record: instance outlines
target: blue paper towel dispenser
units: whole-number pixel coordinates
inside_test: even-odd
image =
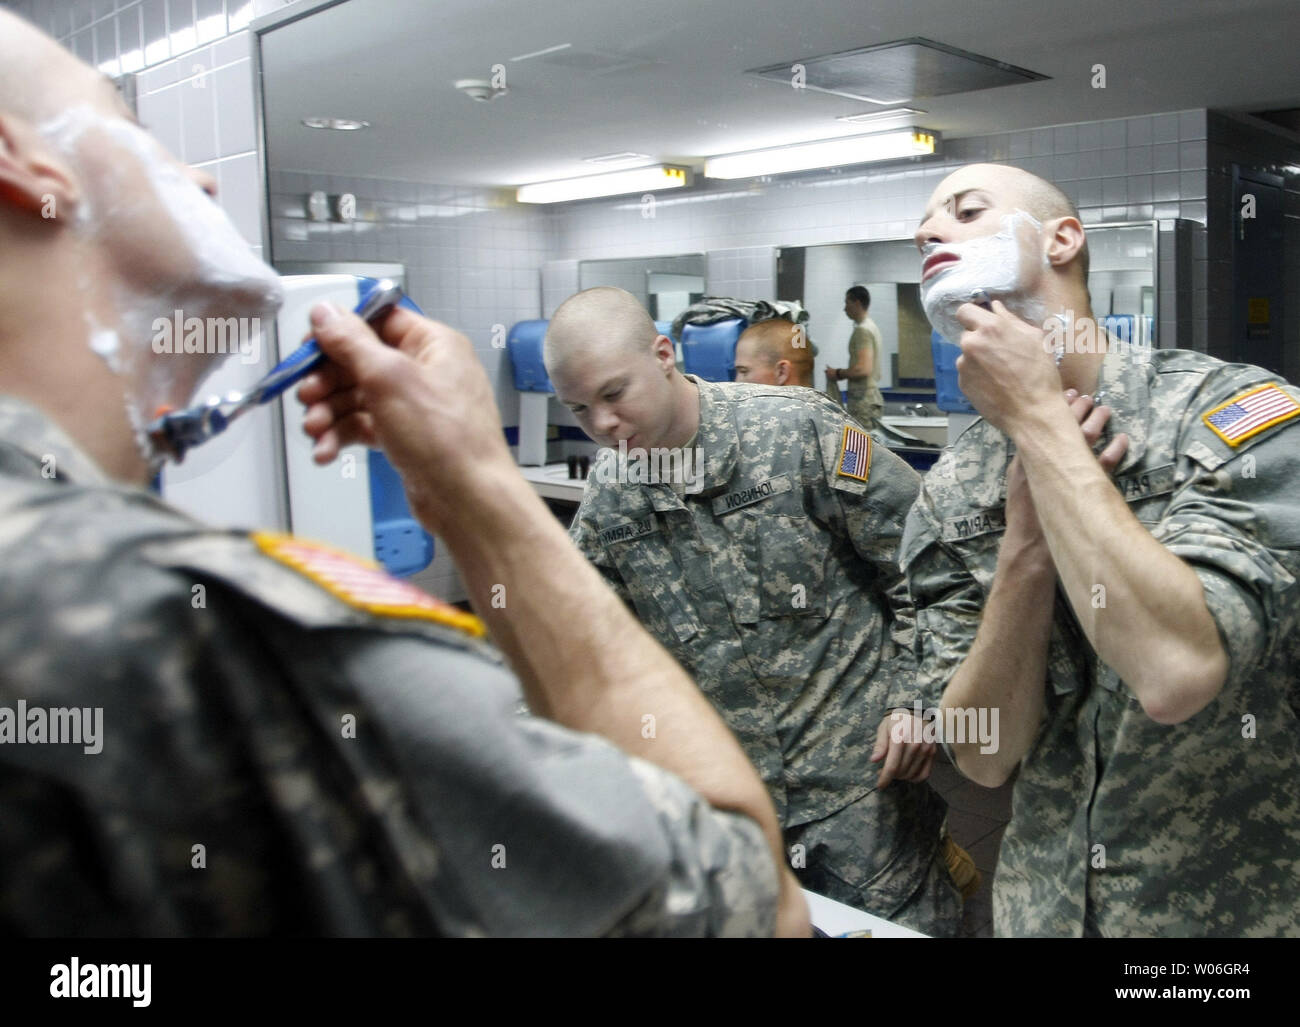
[[[706,325],[688,324],[683,326],[681,337],[683,364],[685,371],[707,381],[726,382],[734,380],[735,367],[734,360],[737,341],[750,322],[742,318],[732,318]]]
[[[932,331],[931,338],[932,354],[935,372],[936,392],[936,404],[940,410],[951,413],[978,413],[959,388],[956,361],[961,355],[961,347],[949,342],[936,331]]]
[[[507,335],[507,350],[512,364],[515,388],[522,392],[555,393],[547,374],[543,360],[543,343],[549,321],[544,318],[517,322]]]

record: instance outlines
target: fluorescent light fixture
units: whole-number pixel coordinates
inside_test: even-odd
[[[710,158],[705,161],[704,175],[709,178],[732,179],[786,173],[888,160],[935,153],[939,136],[935,133],[919,129],[906,128],[898,130],[805,143]]]
[[[649,167],[526,185],[517,188],[517,200],[521,203],[551,203],[639,192],[643,193],[688,186],[691,180],[690,172],[686,168],[663,165],[654,165]]]
[[[651,160],[651,155],[630,151],[620,151],[582,158],[582,161],[597,164],[605,164],[624,163],[632,161]]]
[[[928,113],[926,110],[908,107],[896,107],[885,110],[849,115],[838,116],[835,120],[851,123],[864,123],[876,121],[884,121],[906,115],[920,115]]]
[[[518,62],[564,50],[571,47],[572,43],[564,43],[509,58],[510,62]]]
[[[344,131],[354,131],[370,127],[370,122],[362,120],[341,118],[319,117],[308,117],[302,119],[302,124],[308,128]]]

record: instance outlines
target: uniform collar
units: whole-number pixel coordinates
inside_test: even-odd
[[[1127,434],[1129,440],[1127,451],[1114,473],[1122,474],[1138,463],[1144,455],[1150,421],[1150,381],[1151,367],[1149,352],[1145,350],[1146,360],[1136,359],[1134,352],[1110,351],[1103,358],[1094,397],[1099,403],[1111,407],[1112,413],[1108,426],[1112,437],[1121,433]]]
[[[96,485],[111,484],[106,475],[69,437],[51,418],[38,408],[16,397],[0,394],[0,472],[24,477],[41,478],[81,485]]]
[[[697,387],[700,407],[698,432],[696,444],[703,449],[705,470],[703,488],[704,494],[728,487],[738,462],[739,442],[733,405],[725,399],[723,385],[702,380],[688,373],[685,378]]]

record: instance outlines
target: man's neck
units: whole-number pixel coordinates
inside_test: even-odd
[[[1052,314],[1068,318],[1073,313],[1073,323],[1062,321],[1064,348],[1059,368],[1063,389],[1074,389],[1081,395],[1095,395],[1107,338],[1102,324],[1096,320],[1088,303],[1075,296],[1074,302],[1067,301],[1048,305],[1048,309]]]
[[[683,448],[698,434],[700,420],[700,390],[694,383],[686,379],[684,375],[674,372],[673,386],[674,390],[674,414],[672,426],[665,441],[665,448]]]
[[[38,308],[13,301],[0,315],[0,392],[18,397],[45,412],[106,475],[123,483],[147,485],[150,470],[137,445],[127,409],[124,383],[90,347],[87,311],[91,298],[55,279],[48,288],[29,295],[62,296],[70,302],[52,304],[43,298]],[[8,301],[22,294],[6,289]]]

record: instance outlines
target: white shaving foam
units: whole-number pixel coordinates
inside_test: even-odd
[[[1045,311],[1041,303],[1025,295],[1022,272],[1024,248],[1016,233],[1021,225],[1028,225],[1037,233],[1043,224],[1026,212],[1018,209],[1002,218],[1000,230],[995,234],[962,242],[928,245],[922,249],[922,262],[936,251],[955,254],[960,259],[942,268],[921,284],[920,290],[922,305],[931,324],[945,339],[957,344],[965,329],[956,318],[956,310],[967,302],[999,299],[1013,312],[1034,323],[1041,323]],[[1044,253],[1042,259],[1045,266],[1049,264]]]
[[[152,289],[121,281],[112,293],[120,323],[115,329],[106,328],[88,316],[88,343],[114,373],[124,377],[128,411],[142,453],[155,469],[162,458],[144,431],[159,406],[182,406],[214,363],[195,376],[195,364],[151,352],[152,323],[162,312],[189,308],[197,316],[243,316],[271,321],[284,298],[279,276],[255,255],[222,210],[161,148],[144,130],[121,117],[107,116],[87,104],[70,108],[40,126],[40,130],[80,172],[85,190],[78,204],[74,225],[92,237],[106,233],[114,221],[161,211],[170,218],[194,261],[194,267],[172,283],[159,283]],[[135,160],[158,205],[147,212],[130,210],[123,192],[87,173],[81,150],[83,138],[94,129]],[[134,182],[138,169],[122,168],[122,177]],[[175,395],[186,381],[185,395]]]

